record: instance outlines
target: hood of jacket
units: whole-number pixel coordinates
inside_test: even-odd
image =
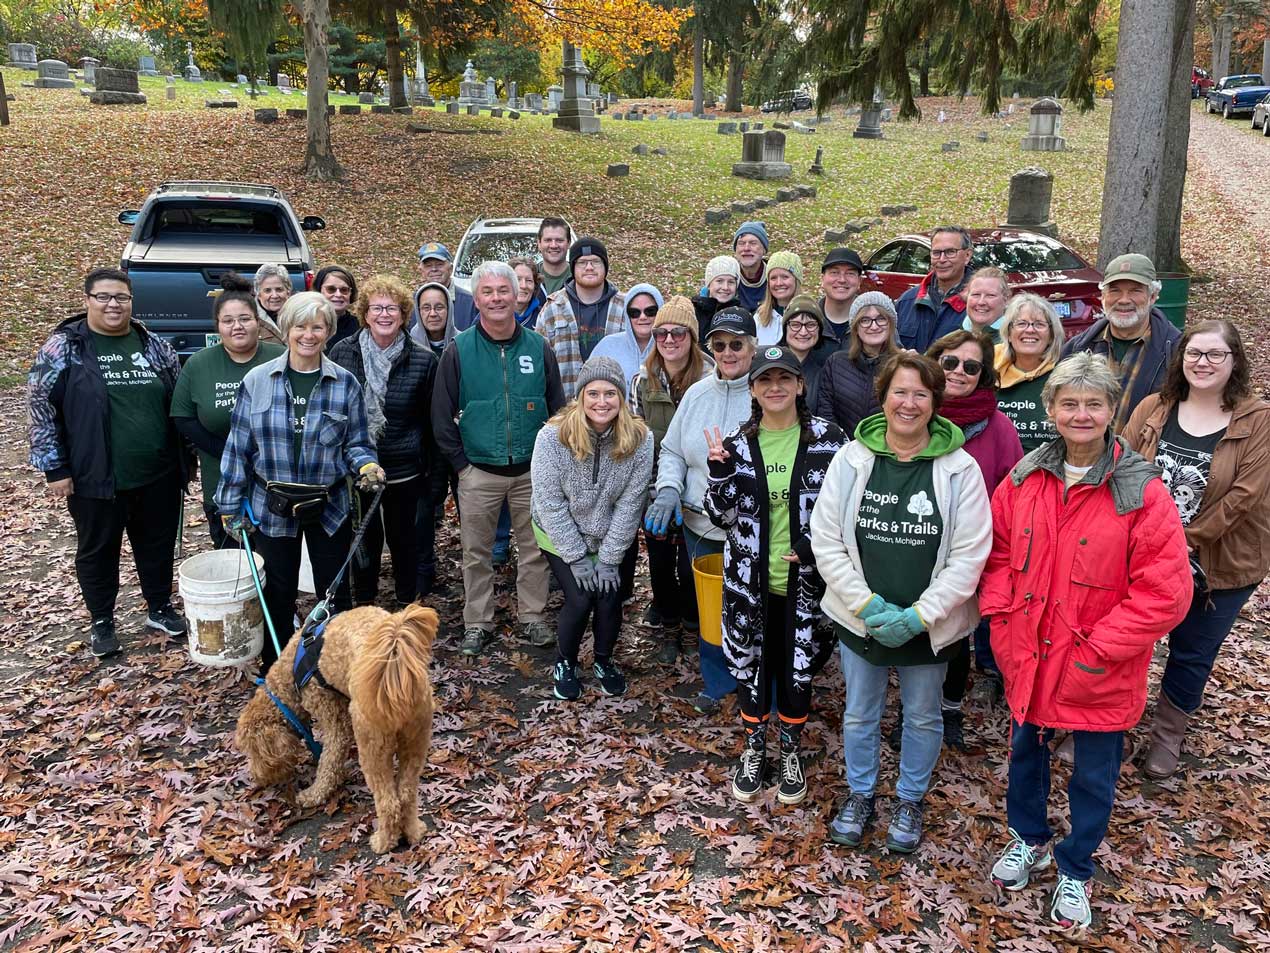
[[[1089,472],[1080,482],[1097,485],[1108,483],[1119,516],[1142,508],[1146,486],[1151,480],[1161,476],[1161,469],[1131,449],[1123,437],[1113,437],[1109,434],[1102,454]],[[1064,464],[1067,446],[1060,436],[1026,455],[1010,472],[1010,478],[1016,486],[1038,470],[1045,470],[1061,481],[1065,479]]]
[[[617,288],[606,279],[604,289],[599,299],[591,305],[584,304],[578,296],[575,282],[572,278],[564,285],[563,290],[570,300],[574,314],[579,314],[581,308],[590,307],[601,309],[607,309],[610,301],[618,292]]]
[[[442,348],[447,347],[457,332],[455,321],[455,296],[452,289],[438,282],[428,282],[418,288],[414,293],[414,322],[409,330],[410,336],[416,343],[426,347],[432,347],[431,342],[424,327],[419,311],[419,304],[422,293],[430,288],[443,291],[447,297],[447,321],[442,340]]]
[[[965,441],[964,435],[960,428],[945,418],[936,415],[932,417],[928,427],[931,438],[927,446],[913,459],[931,459],[946,455],[962,447]],[[862,420],[856,429],[855,438],[876,454],[894,457],[894,452],[886,445],[887,422],[884,413],[878,413]]]

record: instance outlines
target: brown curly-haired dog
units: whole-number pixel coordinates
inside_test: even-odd
[[[298,692],[292,674],[298,639],[292,639],[266,677],[267,688],[320,734],[323,747],[313,784],[299,793],[297,800],[302,807],[314,807],[329,799],[343,781],[351,743],[357,741],[360,764],[375,801],[376,829],[369,842],[377,853],[388,852],[404,837],[412,845],[419,841],[423,832],[417,809],[418,781],[429,750],[435,701],[428,667],[439,621],[435,610],[414,603],[394,615],[375,607],[356,608],[334,616],[326,626],[318,670],[335,691],[323,687],[315,677]],[[252,779],[264,787],[289,780],[308,757],[307,749],[266,693],[259,687],[239,717],[235,737],[237,745],[248,757]]]

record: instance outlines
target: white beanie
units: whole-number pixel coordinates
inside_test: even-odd
[[[730,275],[740,282],[740,268],[739,263],[733,256],[723,255],[712,258],[707,265],[705,273],[705,283],[707,287],[715,277]]]

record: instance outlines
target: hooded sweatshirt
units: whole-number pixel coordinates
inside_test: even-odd
[[[414,292],[414,308],[410,319],[409,332],[411,339],[421,346],[428,347],[438,359],[457,332],[454,313],[454,296],[452,290],[437,282],[428,282]],[[430,338],[423,326],[419,314],[419,304],[422,293],[429,288],[440,290],[446,293],[449,304],[447,311],[447,323],[441,340],[435,341]]]

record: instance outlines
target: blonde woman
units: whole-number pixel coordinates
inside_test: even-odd
[[[967,282],[965,290],[966,308],[962,330],[988,334],[994,345],[1000,342],[1005,313],[1012,293],[1006,273],[998,267],[988,266],[976,270]]]
[[[802,288],[804,273],[800,257],[794,252],[784,250],[771,255],[767,264],[767,291],[755,314],[759,347],[780,344],[784,331],[782,319],[785,309]]]
[[[533,529],[539,545],[564,593],[564,603],[559,612],[553,695],[568,702],[581,697],[577,658],[584,630],[591,621],[594,637],[594,674],[604,694],[623,695],[627,680],[612,659],[621,624],[620,582],[624,561],[638,554],[634,542],[653,465],[653,435],[643,421],[633,417],[626,399],[626,375],[615,360],[601,356],[589,359],[578,374],[577,397],[543,426],[536,438],[531,464]]]
[[[1062,322],[1051,304],[1036,294],[1024,293],[1012,298],[1005,312],[1001,330],[1001,342],[995,347],[995,368],[998,380],[998,407],[1014,424],[1025,452],[1030,452],[1057,436],[1053,425],[1045,411],[1041,398],[1043,387],[1061,355],[1064,339]]]

